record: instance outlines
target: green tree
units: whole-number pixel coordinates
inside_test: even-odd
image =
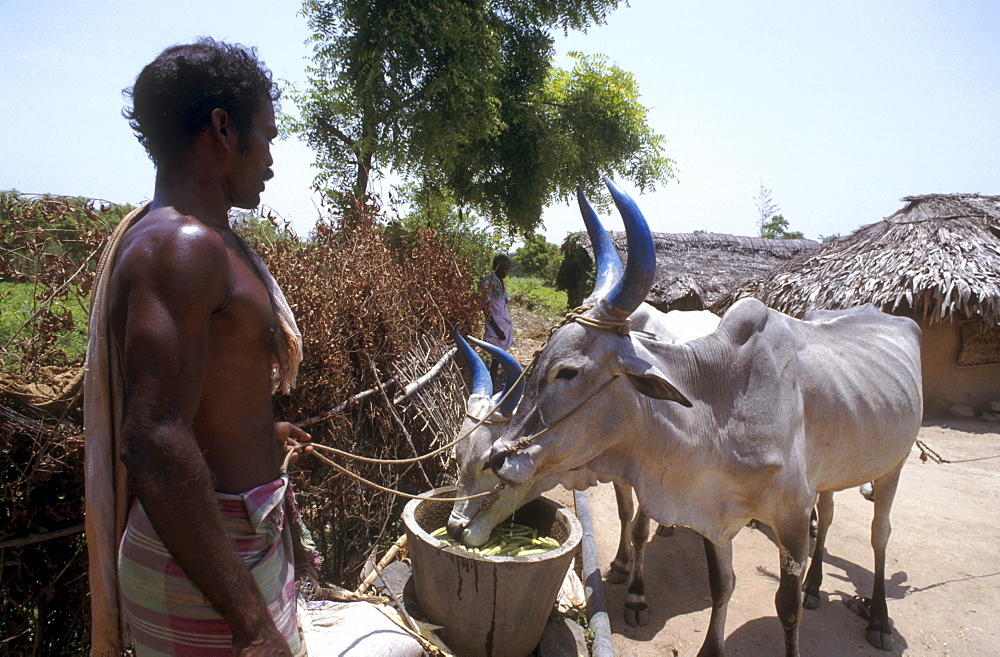
[[[306,0],[302,8],[314,33],[314,51],[307,89],[290,91],[302,115],[286,124],[316,150],[320,184],[350,188],[359,199],[368,191],[371,177],[390,170],[450,197],[460,209],[473,209],[492,222],[523,234],[532,234],[546,202],[571,196],[581,181],[589,193],[597,189],[600,174],[622,175],[644,190],[672,177],[671,161],[661,155],[664,138],[651,132],[646,123],[646,109],[639,104],[637,85],[630,75],[599,58],[578,57],[572,72],[553,70],[551,29],[578,29],[602,22],[621,0],[401,0],[373,2],[354,0]]]
[[[461,198],[474,205],[494,223],[505,224],[524,235],[531,235],[539,223],[543,208],[552,202],[572,200],[579,184],[598,207],[606,210],[610,202],[601,182],[601,174],[630,180],[645,192],[673,177],[672,161],[661,155],[664,138],[648,129],[646,108],[640,104],[638,86],[633,75],[607,62],[606,57],[570,53],[575,65],[568,71],[550,66],[544,81],[525,97],[513,93],[505,96],[500,108],[507,129],[469,150],[461,166],[455,170],[449,184]]]
[[[761,181],[758,195],[753,198],[758,211],[758,216],[757,223],[760,237],[764,237],[765,226],[770,220],[775,215],[779,212],[779,208],[776,203],[772,200],[770,189],[765,187]]]
[[[568,235],[560,247],[561,259],[560,265],[556,275],[556,289],[567,292],[567,299],[569,308],[575,308],[581,305],[586,296],[592,292],[595,282],[595,264],[589,252],[579,243],[583,233],[577,232]]]
[[[495,254],[508,251],[509,243],[497,229],[487,227],[476,214],[466,211],[456,203],[453,196],[447,191],[426,182],[422,184],[408,183],[395,187],[396,199],[409,209],[396,220],[388,223],[384,231],[391,244],[398,246],[411,238],[418,230],[429,229],[435,231],[441,243],[457,256],[468,263],[474,272],[487,272]]]
[[[761,226],[760,237],[776,239],[800,239],[804,238],[804,233],[797,231],[788,231],[788,221],[780,214],[775,214],[770,217],[767,222]]]
[[[804,233],[797,231],[788,231],[789,223],[779,212],[779,208],[772,198],[770,189],[765,187],[761,181],[758,195],[754,198],[758,211],[758,220],[759,236],[763,238],[782,239],[804,239]]]
[[[557,246],[547,242],[543,235],[536,233],[526,239],[524,245],[517,250],[512,256],[515,266],[521,273],[541,279],[544,285],[551,286],[555,284],[556,275],[562,258]]]

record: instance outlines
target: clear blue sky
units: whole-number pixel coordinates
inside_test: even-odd
[[[676,160],[680,181],[637,199],[654,230],[669,232],[704,230],[750,235],[756,232],[754,198],[763,182],[789,223],[808,237],[845,233],[895,212],[904,195],[958,192],[1000,193],[1000,4],[995,0],[882,1],[846,0],[830,3],[760,0],[634,0],[611,14],[608,24],[558,38],[559,62],[568,50],[602,54],[636,76],[653,128],[668,138],[666,154]],[[152,194],[154,170],[121,115],[121,91],[164,46],[208,35],[254,46],[278,78],[303,82],[309,35],[297,1],[119,2],[6,1],[0,26],[0,189],[92,196],[122,202],[140,203]],[[310,151],[299,142],[279,142],[275,148],[275,176],[262,199],[305,234],[315,218]],[[581,224],[576,208],[556,206],[544,214],[547,238],[556,243]]]

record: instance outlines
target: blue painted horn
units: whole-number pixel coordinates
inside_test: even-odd
[[[578,204],[594,251],[596,267],[595,285],[593,291],[588,297],[585,303],[590,303],[607,295],[613,287],[622,277],[622,264],[612,241],[583,193],[582,189],[578,186],[577,191]]]
[[[512,415],[522,395],[525,385],[524,379],[520,377],[522,369],[516,359],[506,351],[496,346],[469,336],[470,341],[486,351],[494,358],[499,360],[505,374],[505,382],[500,394],[502,399],[508,390],[512,391],[503,401],[499,407],[500,412],[506,415]],[[512,384],[516,386],[511,389]]]
[[[453,328],[452,335],[459,354],[465,364],[470,370],[472,382],[472,394],[479,394],[491,397],[493,393],[491,377],[485,364],[478,354],[466,341],[461,335],[457,325]]]
[[[626,227],[628,256],[624,274],[605,298],[612,311],[623,319],[635,311],[644,300],[652,286],[655,278],[656,263],[655,250],[650,229],[640,210],[633,200],[605,176],[604,181],[609,190]]]

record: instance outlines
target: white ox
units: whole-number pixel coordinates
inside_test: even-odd
[[[485,365],[455,329],[453,336],[458,352],[472,377],[472,392],[467,401],[467,415],[457,435],[470,435],[455,447],[458,473],[456,497],[465,497],[493,491],[489,497],[455,502],[448,523],[449,535],[467,545],[478,546],[486,543],[492,529],[523,505],[557,485],[581,491],[599,481],[594,473],[582,468],[534,481],[527,490],[510,487],[495,490],[499,480],[488,466],[489,453],[493,443],[503,432],[520,399],[525,384],[520,379],[521,367],[512,356],[498,347],[470,338],[477,345],[501,361],[506,378],[503,390],[494,396]],[[647,606],[644,593],[643,554],[649,531],[649,518],[640,508],[636,514],[631,487],[626,482],[614,481],[620,523],[619,548],[605,575],[609,583],[628,582],[624,614],[626,622],[634,626],[645,625]],[[708,311],[674,311],[663,314],[644,304],[631,315],[632,328],[660,341],[683,342],[709,334],[718,326],[719,317]],[[578,200],[594,250],[598,274],[594,291],[584,303],[590,303],[602,297],[622,276],[622,266],[612,242],[582,193],[578,191]],[[659,533],[669,535],[661,526]]]
[[[449,535],[467,545],[478,546],[486,543],[493,528],[514,513],[516,509],[558,484],[573,490],[582,490],[595,484],[600,479],[584,467],[536,480],[527,489],[511,487],[495,490],[500,480],[488,466],[491,445],[503,432],[520,398],[524,384],[518,381],[521,369],[516,360],[502,349],[475,339],[470,340],[502,362],[506,380],[502,390],[494,396],[485,365],[456,331],[453,335],[458,351],[472,377],[472,392],[467,401],[467,416],[459,430],[458,436],[469,435],[454,447],[458,470],[456,497],[467,497],[493,491],[489,496],[455,502],[448,523]],[[636,514],[631,487],[626,482],[614,481],[620,524],[619,548],[605,575],[610,584],[628,581],[628,593],[625,603],[624,618],[632,626],[645,625],[647,605],[644,597],[643,552],[649,529],[649,518],[640,508]],[[719,324],[719,317],[707,311],[657,313],[651,306],[644,305],[632,315],[633,328],[644,331],[662,341],[682,342],[711,333]],[[613,248],[610,255],[617,261]]]
[[[798,627],[801,616],[800,592],[808,553],[810,512],[818,498],[819,527],[813,560],[804,582],[806,607],[818,602],[824,542],[832,516],[832,492],[874,481],[875,508],[871,540],[875,555],[874,584],[866,639],[878,648],[891,649],[891,628],[885,600],[885,550],[890,531],[889,514],[901,469],[919,431],[922,412],[919,327],[909,319],[887,315],[870,306],[841,311],[813,312],[805,321],[792,319],[750,298],[734,304],[713,333],[680,345],[613,331],[639,307],[653,280],[655,261],[649,228],[632,200],[607,182],[627,227],[629,258],[624,276],[581,321],[566,324],[553,334],[540,355],[525,392],[508,428],[491,450],[491,465],[501,479],[522,490],[538,479],[585,467],[600,477],[631,483],[645,512],[663,525],[687,525],[705,537],[714,607],[700,655],[723,654],[726,607],[734,587],[731,540],[751,518],[772,526],[779,548],[780,582],[775,602],[788,656],[798,655]]]

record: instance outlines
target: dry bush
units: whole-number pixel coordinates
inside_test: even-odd
[[[0,493],[0,655],[44,655],[85,654],[88,644],[86,552],[83,534],[83,436],[79,394],[88,301],[96,260],[91,255],[98,252],[111,227],[129,208],[85,199],[20,195],[2,191],[0,201]]]
[[[85,654],[90,639],[86,549],[82,533],[70,533],[83,522],[82,400],[61,374],[80,372],[90,285],[103,242],[128,208],[102,205],[87,200],[26,197],[0,192],[0,299],[6,320],[12,298],[25,307],[16,322],[0,323],[7,339],[0,348],[0,655]],[[294,309],[305,340],[305,357],[296,391],[275,401],[276,413],[284,419],[301,422],[382,381],[389,399],[417,372],[425,371],[447,349],[447,332],[455,322],[472,331],[482,329],[471,274],[431,233],[416,233],[401,247],[391,247],[383,238],[374,208],[359,208],[344,222],[332,218],[317,225],[311,241],[302,242],[279,230],[250,231],[248,236],[270,266]],[[325,556],[323,579],[351,587],[371,549],[396,537],[401,500],[357,483],[306,457],[297,461],[294,473],[304,517]],[[404,408],[390,408],[381,393],[308,427],[316,440],[362,454],[385,458],[410,457],[450,438],[464,411],[464,390],[458,370],[452,363],[435,384],[422,391]],[[412,467],[346,465],[379,484],[416,493],[448,480],[443,458]],[[43,399],[66,389],[68,398],[55,403]]]
[[[40,196],[25,196],[12,192],[0,192],[0,303],[4,304],[0,329],[0,366],[7,371],[16,371],[22,376],[38,382],[43,366],[63,367],[82,364],[85,344],[85,323],[89,294],[97,262],[90,255],[98,252],[113,225],[131,208],[87,199]]]
[[[481,322],[473,277],[465,263],[456,260],[431,231],[416,234],[400,248],[390,247],[379,228],[375,207],[355,208],[345,220],[320,221],[305,245],[285,240],[255,243],[291,304],[304,340],[305,357],[295,391],[278,400],[280,416],[296,423],[314,417],[359,392],[384,384],[388,400],[405,381],[393,376],[395,366],[405,355],[412,357],[422,335],[433,336],[437,351],[422,355],[431,362],[444,351],[445,337],[455,323],[472,330]],[[314,460],[300,459],[296,478],[299,505],[324,557],[323,577],[347,587],[355,583],[367,555],[376,544],[393,541],[403,500],[358,483]],[[429,451],[443,440],[442,427],[429,426],[413,414],[392,409],[380,391],[342,413],[308,427],[314,440],[346,451],[382,459],[406,458]],[[444,457],[415,466],[379,465],[350,461],[340,464],[381,485],[416,494],[447,481]]]
[[[60,655],[85,654],[89,646],[87,554],[82,532],[84,476],[82,457],[83,435],[79,426],[23,409],[23,413],[6,404],[0,405],[0,519],[0,560],[2,567],[0,584],[0,655]],[[24,544],[34,539],[46,539],[39,542]]]

